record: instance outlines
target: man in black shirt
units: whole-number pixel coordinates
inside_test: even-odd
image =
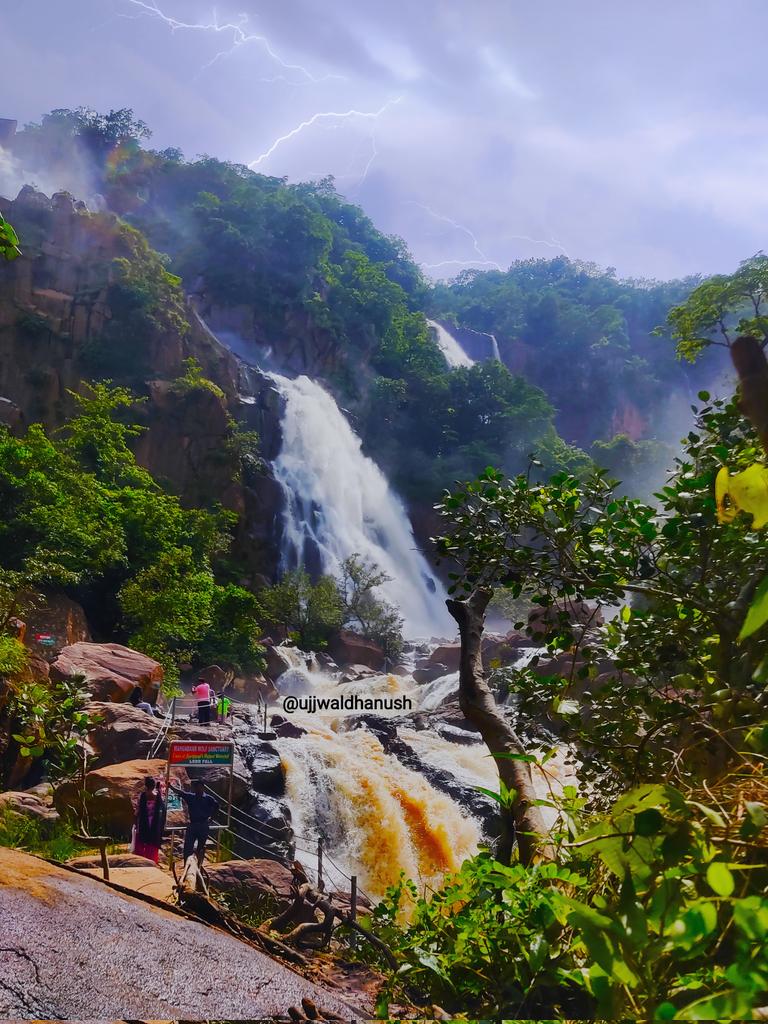
[[[192,783],[192,792],[184,791],[171,784],[171,788],[185,801],[189,820],[185,833],[183,857],[185,862],[192,853],[196,841],[198,863],[202,866],[206,844],[209,834],[210,820],[219,810],[218,801],[212,796],[206,793],[203,779],[195,779]]]

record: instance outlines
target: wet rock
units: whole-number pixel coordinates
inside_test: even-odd
[[[81,675],[85,681],[85,686],[96,700],[123,701],[128,698],[136,685],[140,686],[145,699],[151,703],[155,703],[164,673],[160,664],[147,656],[131,649],[118,644],[100,644],[79,642],[64,648],[51,666],[51,676],[55,679],[72,679]]]
[[[250,773],[252,787],[259,792],[275,796],[282,796],[285,790],[284,772],[280,755],[276,748],[268,742],[252,737],[246,737],[239,742],[239,751]]]
[[[328,652],[340,666],[355,665],[363,665],[376,670],[382,670],[385,666],[385,656],[382,648],[372,641],[366,639],[350,630],[341,630],[331,638],[328,645]]]
[[[376,670],[363,665],[351,665],[342,672],[339,677],[339,682],[344,683],[363,679],[379,675],[380,673]]]
[[[159,780],[165,779],[166,760],[137,759],[89,771],[85,780],[85,798],[83,798],[79,781],[68,781],[59,786],[54,793],[54,807],[64,817],[74,812],[81,816],[86,815],[92,830],[103,829],[106,834],[125,839],[129,838],[134,818],[134,807],[143,786],[145,777],[151,776]],[[183,788],[188,788],[189,778],[185,770],[174,767],[171,771],[171,781]],[[171,811],[168,815],[168,825],[183,825],[185,821],[183,811]]]
[[[266,674],[274,683],[283,674],[292,668],[303,666],[303,662],[295,648],[281,645],[267,645],[265,654],[266,662]]]
[[[455,643],[453,644],[447,644],[438,646],[427,658],[427,665],[423,666],[437,665],[444,668],[444,673],[458,671],[460,662],[461,648],[461,644]]]
[[[132,760],[147,755],[162,729],[161,721],[127,703],[91,702],[87,709],[92,724],[88,732],[88,740],[95,754],[94,768]]]
[[[292,668],[280,675],[277,686],[277,689],[280,696],[302,696],[309,693],[314,689],[313,684],[307,671],[302,668]]]
[[[261,793],[251,791],[248,800],[234,811],[232,817],[233,839],[233,852],[235,856],[245,858],[269,858],[289,865],[295,858],[295,848],[289,807],[283,800]]]
[[[280,715],[273,715],[270,720],[270,725],[278,737],[283,738],[298,738],[306,734],[307,730]]]
[[[426,684],[434,681],[449,674],[451,670],[445,664],[437,663],[432,663],[421,668],[417,668],[413,673],[413,677],[416,682],[420,684]]]

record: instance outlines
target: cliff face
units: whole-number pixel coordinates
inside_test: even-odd
[[[146,429],[136,442],[136,458],[153,476],[190,506],[222,505],[238,514],[236,552],[250,575],[272,576],[275,569],[275,531],[282,496],[265,463],[243,455],[242,431],[257,431],[262,441],[259,453],[269,460],[280,447],[280,402],[269,380],[254,371],[246,373],[236,357],[221,345],[198,318],[196,310],[186,304],[178,327],[163,324],[135,339],[148,373],[138,380],[128,352],[125,371],[107,374],[114,382],[131,386],[145,401],[136,407],[136,418]],[[58,193],[51,199],[26,186],[15,201],[0,200],[0,210],[16,227],[23,241],[23,258],[0,267],[0,420],[17,430],[32,422],[41,422],[50,430],[61,425],[73,408],[70,391],[78,392],[93,375],[87,356],[119,324],[120,312],[110,301],[119,262],[133,259],[117,218],[111,214],[91,214],[67,193]],[[193,356],[218,389],[180,387],[177,380],[184,372],[184,360]]]

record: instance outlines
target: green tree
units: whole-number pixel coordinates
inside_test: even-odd
[[[287,573],[280,582],[262,590],[257,595],[260,619],[267,624],[281,628],[305,650],[317,650],[325,647],[331,634],[341,626],[343,621],[343,609],[336,584],[332,577],[321,577],[314,585],[306,572],[298,570]]]
[[[0,257],[6,261],[12,261],[16,259],[21,255],[21,251],[19,247],[19,240],[13,227],[0,215]]]
[[[768,341],[768,315],[765,310],[768,299],[768,257],[759,253],[740,264],[738,270],[731,275],[717,275],[707,279],[690,293],[685,302],[676,306],[668,312],[667,321],[679,357],[693,363],[698,359],[704,350],[713,345],[729,347],[737,335],[747,335],[757,338],[764,347]]]
[[[356,552],[343,561],[337,583],[344,616],[344,624],[349,625],[364,637],[379,644],[388,658],[396,658],[402,651],[404,642],[402,632],[403,620],[396,608],[377,594],[377,589],[392,579],[370,560],[365,559]]]

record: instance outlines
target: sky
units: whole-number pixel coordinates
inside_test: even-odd
[[[427,0],[219,0],[216,9],[204,0],[0,0],[0,115],[29,123],[54,107],[130,108],[153,129],[152,148],[180,147],[188,158],[206,153],[295,181],[335,175],[338,191],[363,207],[382,231],[403,236],[417,261],[434,277],[450,277],[466,268],[506,267],[516,259],[564,255],[615,268],[620,276],[658,278],[727,271],[764,247],[768,209],[768,112],[766,108],[768,4],[760,0]]]

